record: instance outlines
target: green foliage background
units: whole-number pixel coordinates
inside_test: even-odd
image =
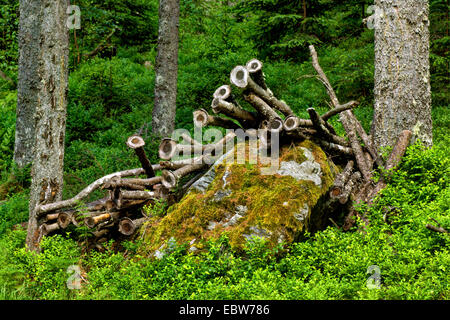
[[[43,253],[37,256],[24,250],[25,233],[17,224],[27,221],[29,169],[17,170],[12,164],[15,124],[16,91],[15,84],[0,78],[0,299],[450,299],[449,272],[450,260],[448,235],[431,232],[424,227],[433,217],[445,228],[450,229],[449,151],[450,147],[448,26],[448,1],[430,0],[431,85],[433,101],[434,147],[426,152],[418,144],[410,148],[401,166],[376,206],[369,209],[371,224],[366,233],[354,232],[344,233],[333,226],[308,238],[303,242],[268,251],[262,242],[249,243],[244,257],[229,250],[226,237],[210,243],[208,251],[197,254],[187,253],[187,246],[179,246],[161,260],[140,255],[138,241],[124,243],[126,251],[83,252],[68,233],[44,239]],[[230,69],[255,57],[262,60],[269,87],[301,116],[307,117],[306,108],[313,107],[325,112],[328,97],[322,85],[314,78],[307,47],[313,43],[318,50],[321,64],[342,101],[354,99],[362,103],[354,112],[368,131],[372,119],[374,59],[373,32],[364,26],[362,19],[370,15],[366,9],[373,1],[361,0],[306,0],[306,18],[302,1],[273,0],[219,1],[181,0],[179,68],[176,127],[192,130],[192,111],[201,107],[209,110],[212,94],[217,87],[228,82]],[[153,163],[157,161],[156,140],[151,135],[151,111],[153,106],[154,70],[158,24],[158,0],[78,0],[70,2],[81,8],[81,30],[71,31],[69,98],[65,161],[65,198],[72,196],[92,181],[111,172],[140,166],[131,151],[127,150],[124,142],[133,132],[140,132],[147,142],[146,149]],[[18,0],[0,0],[0,70],[16,83],[18,52]],[[79,265],[85,274],[81,290],[68,290],[66,284],[69,265]],[[370,290],[366,287],[367,267],[378,265],[381,271],[381,290]],[[84,55],[95,49],[115,28],[114,34],[99,56],[89,59]],[[339,133],[343,133],[339,122],[332,120]]]

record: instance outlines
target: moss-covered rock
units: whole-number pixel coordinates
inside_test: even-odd
[[[295,145],[281,147],[279,165],[273,174],[261,174],[263,169],[267,169],[267,165],[248,163],[248,146],[244,163],[240,164],[237,155],[244,148],[237,147],[216,162],[201,180],[197,181],[179,203],[172,206],[164,218],[155,218],[146,225],[145,236],[148,252],[158,254],[166,247],[169,240],[181,243],[189,242],[192,250],[201,249],[206,239],[219,237],[223,233],[227,231],[232,248],[239,250],[243,248],[247,239],[257,236],[267,238],[269,246],[282,242],[293,242],[306,230],[311,232],[324,227],[329,213],[325,210],[328,193],[338,169],[318,146],[307,140]]]

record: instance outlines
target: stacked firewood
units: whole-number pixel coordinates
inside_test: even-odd
[[[248,137],[257,137],[260,147],[270,149],[271,137],[277,135],[280,145],[308,139],[318,144],[336,161],[344,167],[343,171],[337,175],[334,185],[330,192],[330,197],[336,201],[348,205],[349,213],[342,228],[348,230],[353,224],[358,213],[354,208],[354,204],[363,201],[371,202],[379,190],[385,187],[387,176],[382,176],[376,185],[372,178],[374,169],[384,167],[386,173],[397,166],[410,141],[411,131],[405,131],[401,134],[386,164],[379,155],[371,139],[351,110],[359,104],[355,100],[341,105],[333,88],[319,64],[317,54],[313,46],[309,46],[313,65],[317,73],[317,79],[323,83],[331,100],[332,108],[321,116],[314,108],[308,108],[309,119],[303,119],[297,116],[286,102],[277,98],[266,84],[261,61],[252,58],[245,66],[237,66],[231,71],[230,80],[236,91],[248,105],[246,108],[240,104],[230,85],[222,85],[214,92],[211,107],[213,115],[203,108],[193,112],[194,125],[198,127],[213,126],[234,130],[227,133],[224,138],[213,144],[203,144],[187,135],[181,135],[183,143],[167,138],[162,140],[158,152],[162,161],[154,166],[149,161],[144,150],[145,141],[138,135],[132,135],[127,142],[128,147],[134,150],[143,168],[117,172],[98,179],[73,198],[55,203],[41,204],[37,209],[41,224],[40,231],[42,236],[58,230],[67,228],[71,223],[77,226],[84,225],[90,229],[96,246],[100,246],[117,232],[126,236],[132,235],[148,218],[142,209],[145,204],[162,199],[173,199],[174,191],[182,193],[199,178],[204,171],[222,154],[225,146],[232,140],[239,139],[239,131]],[[80,206],[81,201],[100,188],[108,191],[108,195],[102,199]],[[345,138],[338,135],[328,120],[337,115],[346,132]],[[198,173],[179,189],[178,187],[182,178],[194,173]],[[181,160],[172,160],[181,154],[195,155]]]

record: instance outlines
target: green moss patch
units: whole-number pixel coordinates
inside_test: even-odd
[[[304,231],[308,230],[311,211],[317,204],[320,198],[326,194],[334,181],[334,177],[338,169],[326,156],[322,150],[310,141],[304,141],[296,145],[283,146],[280,152],[280,161],[293,161],[301,163],[307,160],[303,148],[307,148],[313,154],[315,161],[320,164],[322,182],[320,187],[310,180],[297,180],[291,176],[278,174],[266,175],[260,175],[262,163],[251,164],[247,161],[243,164],[228,162],[217,166],[215,179],[204,193],[192,190],[178,203],[169,208],[166,216],[159,221],[148,224],[145,231],[146,246],[150,253],[158,249],[172,237],[179,243],[191,242],[196,239],[192,246],[198,249],[202,249],[206,240],[213,238],[217,238],[224,233],[228,234],[231,246],[238,251],[242,249],[247,239],[253,236],[262,236],[267,239],[269,245],[275,245],[281,241],[292,242]]]

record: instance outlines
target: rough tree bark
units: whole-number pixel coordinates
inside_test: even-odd
[[[64,148],[67,98],[69,38],[68,30],[66,26],[68,1],[43,0],[39,2],[41,19],[40,24],[40,31],[37,37],[40,49],[35,61],[37,69],[38,88],[36,110],[34,118],[35,122],[34,157],[31,173],[32,179],[30,194],[29,210],[30,214],[26,244],[30,250],[38,250],[41,233],[39,228],[37,207],[41,205],[61,200],[62,196]]]
[[[16,116],[15,147],[14,152],[14,161],[20,169],[32,162],[33,158],[34,130],[34,115],[38,97],[38,88],[40,80],[37,73],[37,63],[39,56],[39,40],[41,20],[40,2],[31,0],[21,0],[19,5],[20,15],[18,40],[19,48],[18,75],[18,86]]]
[[[177,85],[178,59],[178,48],[179,10],[179,0],[160,0],[159,9],[159,21],[158,44],[157,55],[155,65],[155,90],[154,107],[152,115],[152,129],[154,134],[161,137],[169,137],[174,128],[176,107]]]
[[[415,138],[419,138],[428,146],[432,145],[431,95],[430,88],[429,61],[429,39],[428,0],[376,0],[377,11],[375,23],[375,84],[374,93],[375,97],[374,116],[372,127],[372,134],[375,145],[379,148],[393,145],[400,133],[404,130],[411,130]]]

